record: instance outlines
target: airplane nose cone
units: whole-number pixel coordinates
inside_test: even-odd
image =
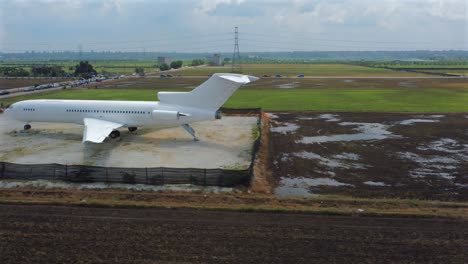
[[[12,106],[11,104],[8,108],[4,109],[4,114],[7,116],[12,116],[13,111],[12,111],[14,104]]]

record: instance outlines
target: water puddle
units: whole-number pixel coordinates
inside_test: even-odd
[[[418,150],[429,151],[437,151],[446,153],[451,154],[455,154],[454,157],[456,157],[462,160],[468,161],[468,144],[461,144],[457,141],[453,139],[447,138],[442,138],[440,139],[432,142],[425,146],[418,146],[417,148]]]
[[[409,88],[413,88],[417,87],[416,85],[410,82],[399,82],[399,86]]]
[[[414,161],[418,163],[424,164],[428,164],[428,166],[433,166],[435,163],[440,164],[457,164],[460,162],[455,159],[449,157],[439,156],[433,156],[426,158],[423,157],[417,154],[409,152],[400,152],[398,153],[400,157]]]
[[[275,195],[282,197],[293,196],[308,197],[318,195],[311,192],[310,187],[327,186],[339,187],[346,186],[353,186],[353,185],[340,182],[330,178],[318,178],[312,179],[314,178],[294,177],[296,178],[281,177],[279,185],[275,191]]]
[[[318,143],[335,142],[347,142],[351,141],[372,140],[380,140],[388,138],[398,138],[402,136],[392,134],[388,129],[390,126],[378,123],[364,123],[346,122],[342,122],[338,125],[347,126],[357,126],[357,128],[352,129],[361,132],[356,134],[342,134],[326,136],[322,136],[304,137],[295,143],[310,144]]]
[[[383,182],[367,181],[365,182],[363,183],[370,186],[384,187],[387,186],[390,186],[388,185]]]
[[[290,89],[298,87],[298,83],[296,82],[292,82],[294,83],[289,83],[276,85],[277,88],[284,89]]]
[[[455,178],[456,171],[460,162],[460,161],[451,157],[439,156],[432,155],[428,157],[424,157],[420,155],[414,153],[408,152],[400,152],[396,154],[398,154],[401,158],[410,160],[418,164],[420,168],[417,168],[409,172],[409,175],[416,178],[424,178],[428,176],[434,176],[439,177],[450,180]]]
[[[278,116],[272,113],[266,113],[267,117],[271,118],[269,119],[273,119],[280,118]]]
[[[282,153],[281,161],[283,162],[287,162],[290,161],[290,157],[288,153]]]
[[[416,123],[430,123],[439,122],[439,120],[425,119],[409,119],[398,122],[401,125],[412,125]]]
[[[368,166],[361,164],[348,161],[350,160],[358,160],[359,156],[356,154],[346,153],[335,155],[335,159],[327,158],[311,152],[302,151],[304,152],[294,153],[293,155],[300,158],[307,159],[318,160],[321,165],[334,169],[334,168],[353,169],[364,169]]]
[[[273,127],[269,130],[272,132],[280,133],[285,134],[289,133],[294,132],[301,127],[296,124],[292,123],[282,123],[281,126]]]
[[[442,118],[446,116],[444,115],[438,114],[435,114],[431,115],[421,115],[417,117],[419,118]]]
[[[433,141],[427,144],[418,146],[417,150],[428,152],[438,151],[442,153],[442,155],[430,155],[425,157],[414,153],[406,152],[402,152],[398,153],[401,158],[408,159],[418,164],[420,167],[410,171],[410,176],[418,178],[431,177],[439,177],[450,180],[455,178],[458,173],[458,166],[468,161],[468,144],[461,144],[456,140],[448,138],[441,138],[441,139]]]
[[[315,117],[300,117],[297,119],[304,120],[314,120],[325,119],[326,122],[339,122],[340,120],[339,115],[335,114],[322,114]]]
[[[360,159],[360,156],[358,154],[352,153],[340,153],[342,154],[337,154],[332,157],[339,159],[351,160],[356,161]]]
[[[449,180],[451,180],[457,178],[450,173],[435,171],[431,169],[425,168],[419,168],[412,171],[410,171],[410,176],[416,178],[435,177],[440,177]]]
[[[351,83],[355,81],[353,80],[345,79],[347,80],[343,80],[343,82],[347,83]]]
[[[322,114],[318,116],[318,119],[325,119],[326,122],[339,122],[340,120],[339,115],[335,114]]]

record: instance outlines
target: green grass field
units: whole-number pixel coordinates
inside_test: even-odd
[[[450,74],[460,76],[468,76],[468,60],[464,59],[450,59],[452,60],[418,61],[398,61],[364,62],[364,66],[365,65],[378,68],[386,68],[398,70],[410,70],[420,72],[428,72],[436,74]]]
[[[371,78],[361,79],[352,77],[371,76],[400,76],[404,77],[415,76],[428,76],[423,74],[406,73],[379,68],[374,68],[340,64],[248,64],[243,66],[244,72],[249,74],[258,75],[280,73],[284,75],[295,76],[300,73],[311,76],[350,76],[344,79],[316,78],[265,78],[241,88],[228,101],[224,106],[234,108],[254,108],[259,107],[271,111],[304,110],[327,111],[371,111],[394,112],[468,112],[468,80],[463,78],[441,79],[430,79],[422,78],[412,79],[390,78]],[[39,98],[62,99],[128,100],[157,100],[156,92],[161,91],[188,91],[206,80],[209,74],[216,72],[229,72],[231,67],[198,67],[172,72],[173,75],[197,75],[205,78],[136,78],[106,82],[97,85],[100,89],[78,89],[50,92],[7,99],[0,101],[5,105],[22,100]],[[120,67],[128,62],[114,62],[114,67]],[[99,62],[96,66],[106,66],[105,62]],[[148,62],[140,62],[139,66],[149,65]]]
[[[468,89],[459,88],[451,89],[422,89],[412,90],[397,88],[399,89],[332,89],[328,88],[314,89],[246,89],[239,89],[226,103],[224,107],[237,108],[254,108],[259,107],[269,111],[284,111],[288,110],[297,111],[309,110],[316,111],[342,111],[399,112],[468,112]],[[54,92],[31,96],[17,97],[1,101],[6,105],[20,100],[45,98],[52,99],[114,100],[134,100],[138,101],[149,100],[157,100],[156,92],[169,89],[138,90],[128,89],[79,89]],[[188,91],[185,89],[171,89],[173,90]]]
[[[262,75],[271,75],[280,74],[284,76],[294,77],[300,74],[303,74],[307,76],[425,76],[424,74],[400,72],[387,69],[366,67],[360,66],[341,64],[246,64],[242,66],[242,73],[261,76]],[[208,67],[186,68],[176,73],[185,76],[205,76],[219,72],[231,72],[231,66],[226,66],[224,67]]]

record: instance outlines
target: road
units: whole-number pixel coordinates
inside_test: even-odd
[[[14,97],[26,95],[41,93],[46,92],[54,91],[63,89],[63,87],[47,88],[49,89],[38,90],[26,92],[22,92],[26,87],[23,87],[19,88],[15,88],[7,90],[10,91],[10,94],[0,96],[0,99],[4,99]],[[14,92],[12,91],[10,90],[14,90]]]
[[[92,85],[96,85],[96,82],[91,82],[93,83],[83,84],[78,86],[70,87],[70,85],[60,87],[50,88],[40,90],[28,91],[24,92],[23,90],[29,87],[24,87],[8,89],[7,91],[11,92],[10,93],[10,94],[0,96],[0,99],[4,99],[14,97],[28,95],[41,93],[53,91],[62,90],[65,88],[68,89],[78,88],[95,87]]]
[[[468,259],[468,220],[334,216],[325,216],[297,213],[268,213],[183,209],[103,208],[35,205],[14,205],[0,204],[0,263],[211,263],[466,263]]]

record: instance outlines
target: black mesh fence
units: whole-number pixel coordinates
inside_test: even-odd
[[[5,162],[0,162],[0,179],[21,180],[61,180],[70,182],[85,183],[97,182],[110,183],[143,184],[153,185],[176,184],[189,184],[205,186],[211,186],[230,187],[249,184],[251,178],[254,159],[260,145],[261,130],[254,142],[252,149],[252,160],[249,168],[242,170],[214,169],[186,168],[167,168],[163,167],[149,168],[134,168],[104,167],[80,165],[44,164],[17,164]],[[261,109],[229,110],[224,109],[225,113],[230,114],[234,113],[237,114],[258,114],[258,124],[261,124]]]
[[[0,179],[35,180],[61,180],[70,182],[85,183],[95,182],[137,184],[159,185],[170,184],[189,184],[207,186],[216,186],[229,187],[248,184],[250,177],[250,170],[201,169],[193,168],[125,168],[76,165],[46,164],[17,164],[4,162],[0,162]]]

